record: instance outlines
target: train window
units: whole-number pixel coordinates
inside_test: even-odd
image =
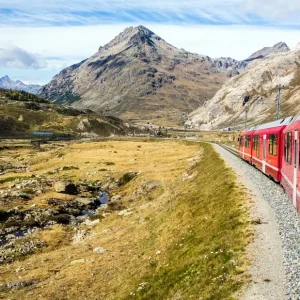
[[[240,137],[239,138],[239,143],[240,147],[242,147],[244,143],[244,137],[242,136]]]
[[[250,138],[252,137],[248,136],[245,136],[245,146],[246,148],[250,148]]]
[[[259,155],[259,135],[254,135],[253,144],[253,149],[255,152],[255,156],[258,157]]]
[[[285,134],[284,141],[284,158],[287,163],[291,164],[292,148],[292,134],[293,133],[289,132]]]
[[[277,142],[278,138],[277,134],[270,134],[269,137],[269,154],[276,156],[277,156]]]

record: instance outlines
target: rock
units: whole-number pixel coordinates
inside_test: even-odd
[[[84,240],[87,236],[87,234],[85,230],[79,230],[79,232],[78,230],[72,238],[74,244],[79,243]]]
[[[20,192],[13,192],[12,195],[14,197],[21,198],[25,200],[30,200],[32,197],[27,194],[28,193]]]
[[[84,205],[88,206],[94,204],[95,204],[95,198],[79,197],[75,199],[75,201]]]
[[[78,194],[78,190],[76,185],[74,183],[70,182],[69,182],[58,181],[54,183],[54,188],[56,192],[60,193],[64,193],[72,195],[76,195]]]
[[[108,251],[106,250],[105,249],[101,247],[96,247],[98,248],[94,248],[93,252],[97,254],[104,254]]]
[[[101,204],[101,205],[96,211],[96,212],[98,215],[101,210],[106,210],[108,208],[108,204]]]
[[[134,194],[138,196],[143,196],[147,195],[163,185],[161,183],[160,181],[150,180],[146,180],[142,182],[142,183],[139,187],[135,192]]]
[[[55,191],[61,193],[65,192],[66,188],[66,183],[62,181],[59,181],[54,183],[54,187]]]
[[[31,280],[27,280],[27,281],[14,282],[10,282],[6,284],[6,288],[9,289],[18,289],[30,286],[35,284],[35,281]]]
[[[70,265],[79,264],[85,263],[87,261],[84,259],[77,259],[79,260],[75,260],[70,263]]]
[[[124,174],[123,175],[119,180],[119,182],[118,180],[119,186],[125,185],[125,184],[129,182],[133,179],[138,175],[138,172],[128,172]]]
[[[133,214],[133,211],[130,209],[127,209],[120,211],[118,215],[119,216],[128,216]]]
[[[92,227],[93,227],[100,223],[100,221],[101,220],[97,219],[93,221],[92,221],[88,219],[86,219],[85,224],[86,225]]]
[[[116,195],[112,197],[110,201],[113,202],[119,202],[121,200],[121,196],[120,195]]]

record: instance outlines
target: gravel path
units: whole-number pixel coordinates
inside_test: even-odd
[[[252,282],[240,300],[279,300],[283,299],[294,300],[300,300],[300,217],[281,186],[275,183],[252,166],[217,145],[214,145],[215,149],[231,168],[234,170],[242,184],[251,191],[251,197],[254,201],[251,211],[252,218],[261,218],[261,224],[255,226],[255,240],[249,247],[250,258],[252,262],[250,270],[252,278]]]

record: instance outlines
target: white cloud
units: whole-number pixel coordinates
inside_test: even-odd
[[[300,0],[290,0],[286,1],[280,0],[246,0],[244,6],[245,10],[252,12],[266,19],[278,21],[285,22],[289,24],[299,24],[300,4]]]
[[[0,46],[0,65],[1,67],[12,68],[38,69],[45,68],[46,66],[46,61],[40,57],[36,55],[18,47],[11,45],[1,48]]]
[[[166,23],[176,23],[180,22],[192,24],[201,23],[201,19],[206,19],[207,21],[224,23],[229,24],[250,24],[255,25],[257,21],[256,16],[260,16],[265,21],[276,21],[280,23],[294,23],[300,25],[299,15],[300,11],[300,4],[298,0],[290,0],[286,1],[280,0],[192,0],[185,1],[179,0],[154,0],[150,1],[130,0],[91,0],[87,1],[79,0],[66,1],[56,0],[49,0],[45,1],[37,0],[31,0],[26,2],[23,0],[0,0],[0,6],[4,11],[0,12],[1,18],[0,22],[3,26],[20,24],[37,26],[40,24],[68,24],[74,22],[77,24],[88,25],[121,22],[125,20],[136,21],[142,21],[151,19]],[[200,18],[195,21],[195,17]]]

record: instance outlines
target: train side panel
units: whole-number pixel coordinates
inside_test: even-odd
[[[252,163],[252,145],[253,141],[252,136],[253,136],[253,132],[252,130],[250,131],[245,131],[240,134],[239,139],[239,156],[250,163]]]
[[[283,142],[281,146],[282,160],[282,165],[281,174],[282,176],[281,183],[299,213],[300,213],[300,167],[299,163],[300,155],[300,148],[299,144],[300,136],[300,119],[287,126],[282,135]]]
[[[254,165],[264,173],[270,176],[275,180],[279,182],[281,178],[281,174],[280,170],[281,166],[280,156],[281,158],[280,151],[281,147],[280,146],[282,142],[281,133],[286,126],[277,126],[279,127],[265,128],[256,130],[253,134],[253,140],[252,161]]]

